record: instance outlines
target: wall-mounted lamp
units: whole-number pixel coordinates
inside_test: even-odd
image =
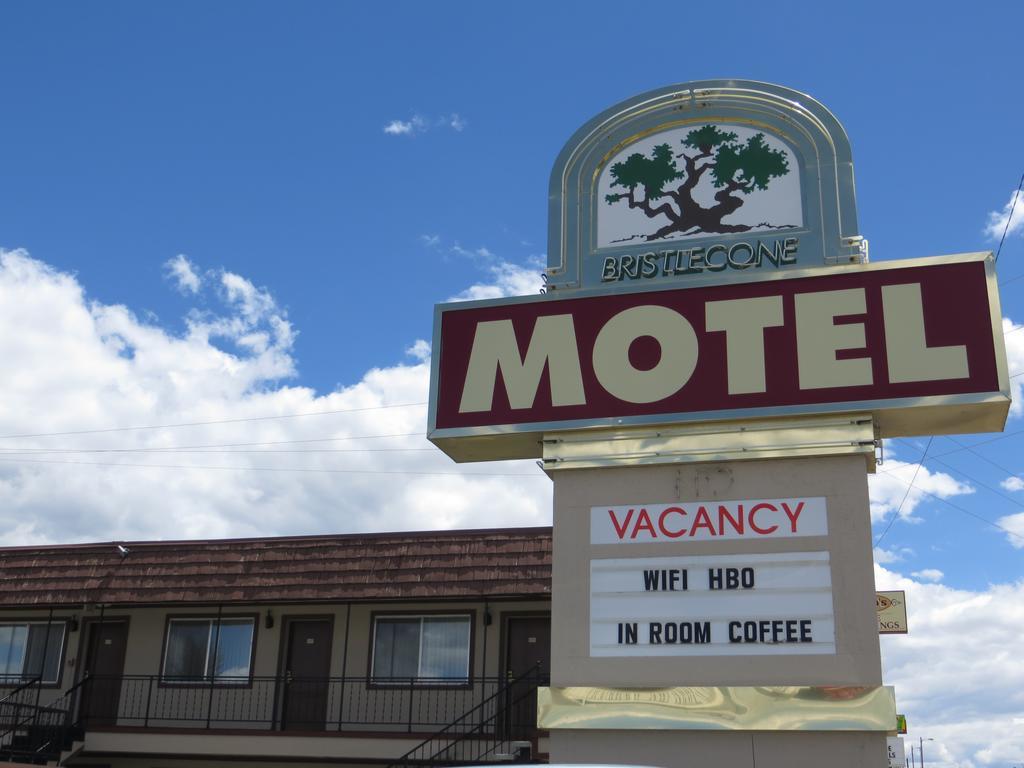
[[[265,619],[265,625],[266,629],[271,629],[274,625],[274,618],[272,612],[268,609]]]
[[[77,616],[72,616],[68,622],[68,626],[69,632],[77,632],[79,628],[79,620]]]
[[[485,608],[483,614],[483,622],[484,626],[491,626],[493,619],[491,612],[489,608]]]

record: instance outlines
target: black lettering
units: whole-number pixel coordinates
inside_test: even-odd
[[[649,625],[649,644],[661,644],[662,642],[661,636],[662,630],[662,625],[658,622],[651,622]]]
[[[618,644],[637,644],[638,631],[638,627],[637,623],[618,623]]]
[[[658,570],[644,570],[644,587],[645,591],[656,591],[658,588]]]
[[[678,625],[672,622],[664,623],[665,643],[668,644],[676,644],[679,640],[679,627],[682,625]]]
[[[810,643],[814,641],[811,635],[812,624],[812,620],[800,620],[799,624],[800,628],[800,642],[805,643],[803,642]]]
[[[740,621],[730,621],[728,625],[728,634],[730,643],[738,643],[742,642],[742,635],[738,633],[742,626]]]
[[[680,571],[673,569],[669,574],[669,580],[668,589],[674,591],[678,590],[678,586],[680,579]]]
[[[750,589],[754,587],[754,569],[750,567],[745,567],[740,572],[740,584],[745,589]]]
[[[702,623],[695,623],[694,626],[695,627],[694,642],[700,644],[709,644],[711,641],[711,625],[709,621],[706,621]]]
[[[722,569],[708,569],[709,590],[719,590],[723,588],[723,574]]]
[[[796,621],[792,620],[786,620],[786,643],[792,643],[797,641],[796,625]]]
[[[753,621],[746,621],[743,625],[743,634],[744,642],[757,642],[757,624]]]

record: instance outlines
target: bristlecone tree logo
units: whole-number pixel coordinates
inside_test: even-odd
[[[603,169],[598,184],[598,246],[605,247],[628,243],[796,228],[803,225],[797,159],[787,145],[774,136],[742,126],[710,125],[666,131],[636,142],[609,160]]]

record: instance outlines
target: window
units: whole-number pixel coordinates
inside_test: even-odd
[[[248,683],[250,672],[255,621],[252,617],[240,618],[200,619],[169,619],[163,670],[164,682],[184,682],[213,681],[221,683]]]
[[[0,624],[0,684],[9,684],[32,680],[41,676],[43,683],[58,683],[66,624],[61,622],[29,622]]]
[[[469,615],[452,616],[422,616],[378,617],[374,625],[372,672],[373,681],[378,683],[412,681],[422,683],[438,682],[465,683],[469,677],[471,619]]]

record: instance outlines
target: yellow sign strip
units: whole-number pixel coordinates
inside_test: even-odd
[[[649,689],[631,689],[592,687],[540,688],[538,692],[538,727],[542,729],[613,729],[779,731],[865,731],[895,733],[896,714],[894,690],[891,686],[847,687],[771,686],[756,687],[718,686],[714,687],[680,687]]]

